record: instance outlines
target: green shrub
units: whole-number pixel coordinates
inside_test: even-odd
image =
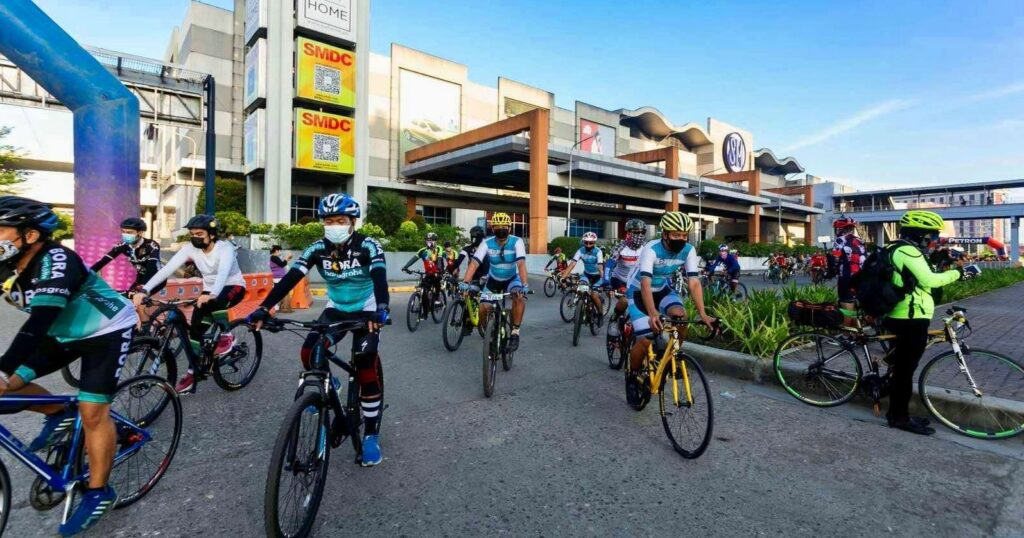
[[[968,281],[957,281],[942,289],[942,303],[953,303],[963,299],[1024,281],[1024,268],[996,268],[994,269],[984,269],[981,275]]]
[[[56,213],[60,222],[57,229],[53,233],[53,239],[59,241],[65,239],[72,239],[74,234],[73,218],[71,216],[57,210]]]
[[[250,234],[251,223],[244,215],[235,211],[219,211],[215,214],[218,225],[222,237],[232,236],[245,236]]]
[[[449,225],[440,225],[432,226],[428,225],[425,232],[432,232],[437,234],[439,239],[439,244],[443,245],[445,241],[450,241],[456,249],[468,242],[468,236],[464,235],[464,231],[462,228]]]
[[[378,239],[383,239],[386,235],[383,229],[375,224],[367,222],[356,231],[368,237]]]
[[[298,250],[303,250],[316,241],[324,236],[324,229],[322,224],[318,222],[313,222],[305,224],[279,224],[274,227],[270,235],[276,243],[281,244],[284,248]]]
[[[267,235],[271,233],[274,227],[272,224],[266,223],[259,223],[255,224],[251,224],[250,229],[250,234],[255,235]]]
[[[786,304],[793,301],[799,300],[814,303],[838,303],[838,295],[834,286],[820,285],[797,286],[796,282],[791,282],[781,289],[783,298]]]
[[[570,256],[578,250],[581,241],[581,237],[569,237],[564,236],[553,238],[548,245],[548,254],[554,254],[555,247],[560,247],[563,253]]]
[[[426,230],[428,225],[422,215],[416,214],[407,220],[414,223],[420,231]]]
[[[379,226],[388,236],[397,232],[400,225],[405,219],[407,212],[406,203],[400,195],[390,190],[379,189],[370,193],[369,202],[366,213],[366,222]]]
[[[416,233],[419,229],[416,223],[410,220],[406,221],[402,222],[398,229],[394,235],[401,233],[406,235]]]
[[[718,249],[720,244],[725,242],[717,238],[712,238],[710,239],[705,239],[698,244],[698,255],[705,260],[711,259],[718,255]]]
[[[218,214],[223,211],[232,211],[244,215],[246,214],[246,182],[241,180],[217,177],[215,180],[215,209]],[[196,214],[200,214],[205,213],[205,185],[199,191],[195,207]]]

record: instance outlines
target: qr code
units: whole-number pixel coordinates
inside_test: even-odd
[[[337,69],[331,67],[320,65],[315,65],[314,74],[314,89],[319,92],[328,93],[334,95],[340,95],[342,85],[341,72]]]
[[[318,133],[314,133],[313,146],[313,160],[337,162],[340,157],[340,141],[339,137],[331,135]]]

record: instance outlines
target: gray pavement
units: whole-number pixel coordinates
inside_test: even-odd
[[[695,462],[679,458],[667,442],[654,404],[638,414],[625,406],[621,373],[608,370],[602,338],[585,335],[579,348],[571,347],[570,326],[558,319],[557,300],[534,294],[529,303],[523,341],[512,370],[498,373],[495,397],[482,397],[479,336],[468,337],[459,351],[448,354],[440,343],[440,327],[427,320],[411,335],[404,325],[406,294],[394,294],[396,324],[386,329],[382,346],[387,384],[382,444],[386,461],[379,467],[365,470],[352,464],[349,446],[333,451],[330,478],[315,526],[316,536],[477,536],[485,534],[516,536],[875,536],[1024,536],[1024,448],[1020,439],[983,443],[942,430],[933,438],[922,438],[888,428],[864,409],[853,405],[825,411],[804,406],[772,386],[753,385],[718,376],[711,376],[716,415],[715,436],[706,454]],[[91,533],[96,536],[262,536],[263,494],[271,446],[296,384],[298,336],[267,334],[264,362],[253,384],[239,392],[225,393],[209,380],[184,401],[185,428],[177,457],[163,481],[141,502],[111,515]],[[54,536],[60,512],[36,513],[26,502],[31,475],[4,455],[15,482],[15,506],[6,536]],[[29,436],[37,432],[38,416],[2,416],[3,424]],[[3,308],[0,312],[0,343],[7,343],[20,323],[20,315]],[[43,381],[57,391],[67,390],[58,376]],[[976,339],[987,334],[980,324]]]

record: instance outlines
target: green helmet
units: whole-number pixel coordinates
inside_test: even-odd
[[[926,230],[941,231],[944,227],[944,222],[941,216],[934,212],[923,210],[909,210],[900,218],[900,224],[902,227]]]
[[[687,215],[681,212],[675,211],[667,211],[662,217],[659,224],[663,232],[677,231],[690,232],[693,227],[692,219]]]

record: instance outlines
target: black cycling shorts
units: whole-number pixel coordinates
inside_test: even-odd
[[[42,338],[34,353],[13,372],[27,383],[59,370],[80,358],[81,362],[79,386],[79,401],[86,402],[108,404],[112,402],[120,376],[120,371],[124,364],[129,352],[135,328],[128,328],[106,334],[72,342],[61,343],[49,336]]]
[[[610,278],[610,284],[613,290],[619,290],[624,291],[627,286],[626,282],[614,276]]]
[[[601,279],[601,276],[598,274],[593,274],[583,273],[583,277],[585,277],[591,286],[595,286]]]

